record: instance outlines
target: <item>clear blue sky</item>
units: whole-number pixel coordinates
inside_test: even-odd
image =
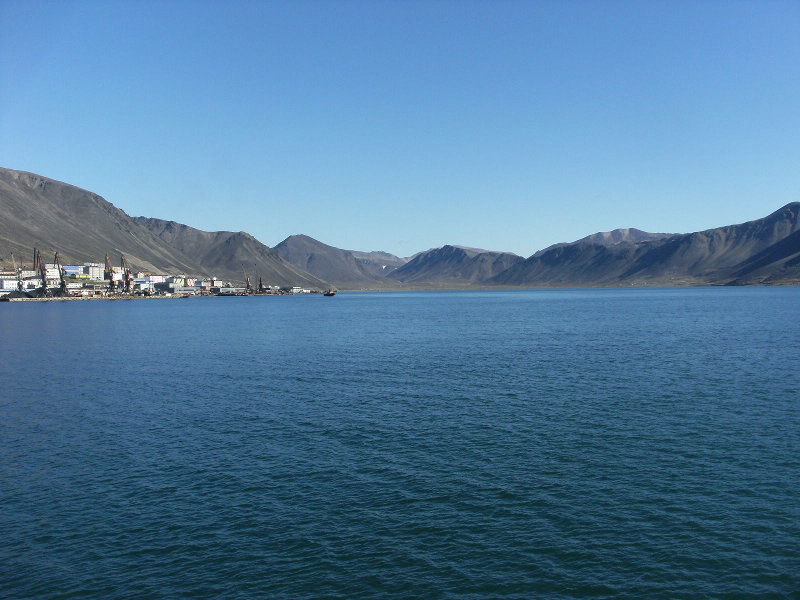
[[[41,2],[0,0],[0,166],[35,172],[97,192],[128,213],[174,220],[207,230],[246,230],[271,247],[290,234],[304,233],[337,247],[407,254],[448,243],[512,251],[526,256],[549,244],[619,227],[685,232],[758,218],[800,197],[800,1],[470,2],[342,2]]]

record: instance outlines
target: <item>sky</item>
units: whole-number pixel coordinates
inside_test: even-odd
[[[269,246],[300,232],[342,249],[387,251],[402,256],[450,243],[528,255],[549,245],[624,226],[659,232],[690,232],[759,218],[800,197],[800,1],[469,1],[328,1],[242,2],[164,1],[42,2],[0,0],[0,166],[33,172],[96,192],[129,214],[173,220],[204,230],[247,231]]]

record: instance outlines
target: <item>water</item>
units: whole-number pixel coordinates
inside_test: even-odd
[[[2,343],[0,419],[0,598],[713,598],[800,597],[800,320],[800,288],[698,288],[682,289],[340,294],[329,300],[319,296],[0,304]]]

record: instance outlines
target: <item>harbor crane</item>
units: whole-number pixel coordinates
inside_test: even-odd
[[[14,271],[17,275],[17,291],[22,292],[24,287],[22,275],[22,265],[18,269],[13,252],[11,252],[11,257],[13,265]]]
[[[125,260],[124,255],[121,255],[121,266],[123,274],[124,289],[124,293],[129,294],[131,293],[132,283],[132,279],[130,270]]]
[[[65,278],[64,271],[61,265],[60,260],[59,254],[56,250],[54,260],[55,265],[58,270],[60,283],[60,291],[61,295],[67,295],[67,283]]]
[[[258,284],[257,293],[262,294],[266,292],[266,289],[263,283],[262,277],[258,271],[257,263],[256,265],[254,262],[254,268],[256,275],[258,279]]]
[[[105,254],[105,260],[104,279],[109,281],[109,292],[111,293],[115,292],[116,285],[113,276],[113,269],[111,265],[110,260],[108,253]]]
[[[252,294],[253,291],[250,279],[245,269],[244,264],[242,264],[242,268],[245,279],[246,289],[246,294]]]
[[[51,292],[47,285],[47,273],[46,264],[41,260],[41,251],[35,248],[34,251],[34,270],[37,271],[42,281],[41,294],[44,297],[51,297]]]

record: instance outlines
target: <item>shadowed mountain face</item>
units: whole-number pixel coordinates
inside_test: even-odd
[[[277,285],[302,285],[319,288],[326,288],[326,283],[286,263],[274,252],[246,233],[205,232],[172,222],[142,218],[135,219],[97,195],[74,186],[29,173],[0,168],[0,258],[5,266],[10,266],[10,252],[14,252],[18,263],[28,261],[34,246],[40,248],[49,262],[57,249],[64,264],[102,263],[107,252],[118,265],[120,254],[124,254],[129,265],[136,270],[201,276],[214,275],[220,278],[235,281],[243,280],[241,263],[250,269],[256,262],[266,283]]]
[[[144,270],[199,274],[202,268],[197,262],[166,244],[148,231],[140,227],[124,212],[97,195],[77,187],[26,172],[0,168],[0,193],[2,217],[0,221],[0,250],[5,265],[10,263],[9,253],[14,252],[18,261],[23,258],[27,262],[31,256],[33,247],[40,248],[48,263],[57,249],[64,263],[104,262],[106,252],[110,255],[114,264],[119,264],[120,254],[125,254],[127,260],[133,267]]]
[[[622,242],[610,246],[583,242],[557,247],[535,255],[490,280],[493,284],[514,286],[627,285],[669,285],[741,282],[783,282],[794,281],[795,238],[786,239],[800,229],[800,203],[791,203],[765,218],[745,223],[638,243]]]
[[[737,265],[734,271],[735,280],[730,283],[734,284],[795,284],[800,283],[800,229],[785,238]]]
[[[305,235],[292,235],[276,245],[274,249],[284,260],[341,288],[359,289],[380,286],[385,280],[385,270],[376,268],[370,263],[357,259],[353,252],[333,247]],[[367,256],[371,253],[358,253]]]
[[[511,253],[496,252],[446,245],[441,248],[434,249],[418,254],[407,263],[390,273],[388,277],[407,284],[422,285],[446,285],[481,284],[512,266],[523,261],[523,258]]]
[[[252,281],[255,286],[260,275],[265,285],[300,285],[321,289],[328,286],[326,282],[284,261],[276,252],[246,232],[207,232],[171,221],[141,217],[135,217],[134,221],[158,237],[168,245],[197,260],[209,274],[225,274],[220,276],[237,281],[244,279],[243,266]]]

